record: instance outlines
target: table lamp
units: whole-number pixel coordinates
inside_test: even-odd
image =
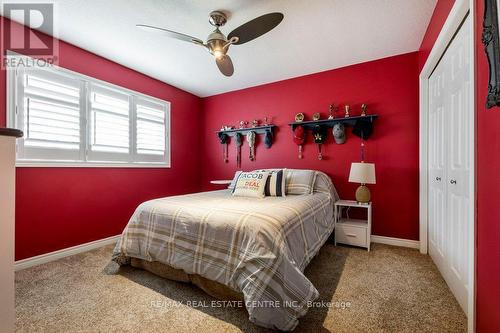
[[[366,163],[362,162],[360,163],[352,163],[351,166],[349,178],[349,182],[358,183],[362,184],[356,189],[356,201],[362,203],[366,203],[370,202],[370,192],[366,184],[376,184],[375,171],[375,165],[372,163]]]

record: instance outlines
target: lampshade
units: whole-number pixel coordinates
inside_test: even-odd
[[[372,163],[352,163],[351,166],[349,178],[349,182],[364,184],[376,184],[375,169],[375,165]]]

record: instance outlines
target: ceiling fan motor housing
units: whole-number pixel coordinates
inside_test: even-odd
[[[209,15],[209,23],[214,26],[219,27],[223,26],[227,21],[227,17],[223,12],[219,11],[212,11]]]

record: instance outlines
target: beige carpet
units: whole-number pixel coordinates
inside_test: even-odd
[[[250,323],[244,308],[207,307],[213,299],[191,285],[161,279],[147,272],[127,267],[122,268],[118,275],[108,275],[103,272],[109,261],[112,245],[103,248],[21,271],[16,273],[16,327],[18,332],[212,332],[257,332],[266,331]],[[306,270],[306,274],[320,292],[320,300],[332,302],[332,307],[312,307],[306,316],[302,318],[296,332],[466,332],[466,317],[428,256],[422,255],[416,250],[374,244],[370,253],[362,249],[336,246],[327,243]]]

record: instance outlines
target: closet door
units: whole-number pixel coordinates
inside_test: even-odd
[[[448,284],[466,313],[467,307],[469,256],[468,232],[473,221],[470,221],[470,195],[471,191],[469,187],[470,167],[470,152],[471,128],[472,124],[469,123],[471,109],[469,100],[471,87],[470,74],[470,35],[469,26],[466,22],[460,30],[447,52],[449,56],[450,76],[448,99],[450,104],[450,114],[448,126],[447,143],[447,199],[449,227],[448,256],[447,264],[449,269],[448,276],[445,276]]]
[[[441,62],[435,70],[429,80],[429,101],[430,105],[429,112],[429,156],[428,160],[429,166],[429,195],[428,200],[429,214],[428,218],[429,222],[428,229],[429,253],[438,266],[443,266],[446,259],[446,233],[449,228],[445,225],[447,221],[446,216],[446,210],[447,204],[446,199],[447,185],[446,181],[447,177],[447,173],[445,162],[447,158],[446,140],[445,139],[447,129],[446,124],[448,117],[449,108],[447,104],[445,86],[447,86],[449,78],[446,66]]]
[[[469,187],[470,167],[470,148],[471,133],[468,121],[471,111],[469,97],[471,87],[470,72],[470,59],[471,35],[467,18],[447,50],[430,79],[429,162],[429,253],[464,311],[467,313],[467,297],[470,286],[468,281],[469,255],[468,233],[473,222],[470,218],[470,199],[471,191]]]

